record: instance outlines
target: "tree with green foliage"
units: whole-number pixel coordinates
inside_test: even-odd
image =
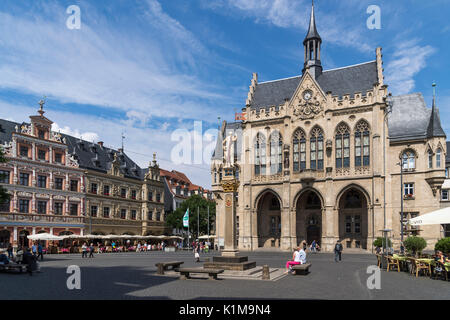
[[[189,207],[189,229],[194,239],[198,238],[199,234],[197,232],[198,220],[197,207],[199,211],[200,224],[199,229],[200,235],[205,235],[208,231],[208,206],[209,208],[209,222],[210,230],[213,230],[213,225],[215,221],[215,212],[216,205],[214,201],[210,201],[198,195],[193,195],[186,200],[180,205],[178,209],[168,215],[166,219],[166,224],[172,228],[183,229],[183,217]]]
[[[438,241],[435,246],[435,250],[438,251],[442,251],[442,253],[446,255],[450,255],[450,237],[446,237]]]
[[[376,247],[381,247],[379,248],[388,247],[392,247],[392,243],[390,239],[388,239],[387,244],[387,246],[385,246],[386,242],[386,239],[384,238],[378,237],[375,241],[374,239],[373,246]]]
[[[413,236],[411,236],[404,240],[404,245],[407,251],[413,255],[419,254],[423,251],[422,250],[426,248],[427,244],[425,239],[424,238]]]
[[[5,203],[10,199],[10,195],[8,194],[6,189],[0,186],[0,204],[4,204]],[[2,147],[0,147],[0,163],[5,163],[8,161],[5,156]],[[0,175],[0,179],[4,177]]]

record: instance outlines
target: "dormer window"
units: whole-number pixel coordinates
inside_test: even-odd
[[[38,138],[41,139],[45,139],[45,131],[41,129],[39,130],[38,131]]]

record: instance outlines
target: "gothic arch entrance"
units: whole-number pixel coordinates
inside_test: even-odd
[[[301,194],[297,201],[296,208],[296,230],[297,244],[300,244],[304,240],[310,245],[314,240],[321,245],[322,227],[322,209],[323,207],[321,199],[317,191],[309,190]]]
[[[358,248],[367,249],[368,245],[368,202],[365,195],[359,190],[355,188],[351,188],[343,193],[339,202],[339,237],[341,240],[344,248]]]
[[[281,205],[279,199],[273,192],[269,191],[263,195],[258,202],[257,230],[258,238],[258,247],[273,248],[280,248],[281,232]]]

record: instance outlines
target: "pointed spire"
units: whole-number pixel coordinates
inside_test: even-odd
[[[446,137],[445,133],[442,128],[439,113],[439,111],[436,105],[436,84],[434,81],[432,85],[433,87],[433,97],[432,108],[428,129],[428,136],[429,138],[434,137]]]
[[[321,38],[317,30],[316,25],[315,18],[314,5],[314,1],[312,1],[312,7],[311,11],[310,22],[308,32],[305,38],[303,43],[305,44],[308,40],[315,39],[319,40],[321,43]]]

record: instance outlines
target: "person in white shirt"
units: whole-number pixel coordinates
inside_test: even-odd
[[[300,264],[305,264],[306,262],[306,252],[302,249],[304,248],[301,248],[298,253],[298,259],[300,262]]]
[[[293,256],[291,261],[287,261],[286,266],[287,272],[289,271],[292,265],[296,265],[301,264],[301,260],[300,251],[301,251],[305,252],[299,247],[294,251]]]

